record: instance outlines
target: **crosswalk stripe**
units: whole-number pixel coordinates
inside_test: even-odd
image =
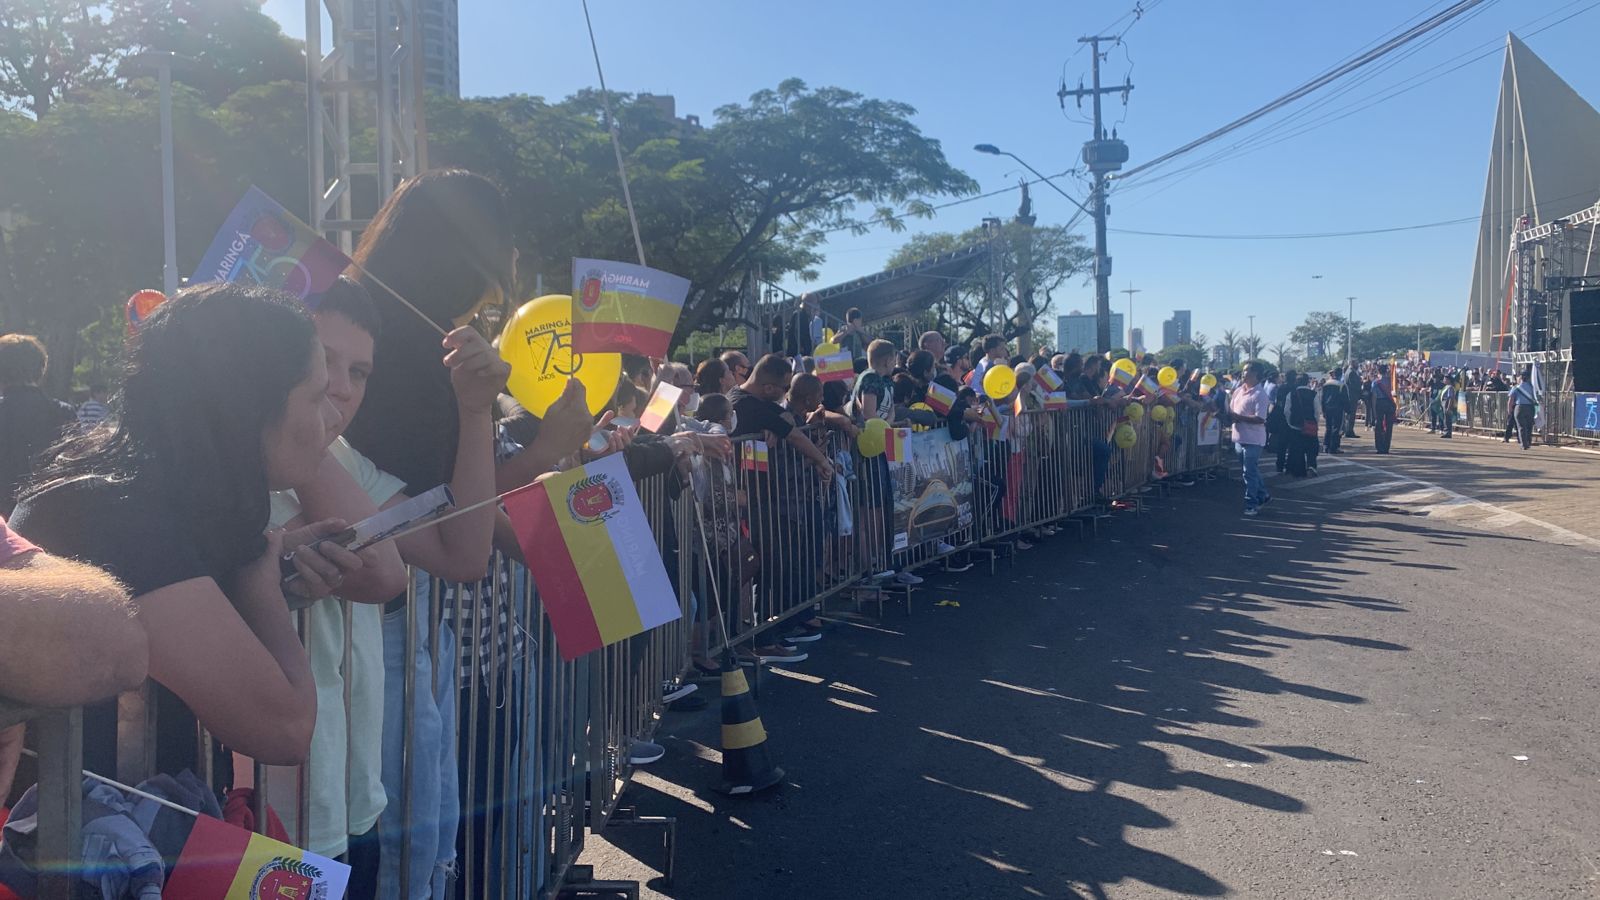
[[[1410,482],[1398,480],[1365,485],[1361,487],[1329,495],[1326,499],[1334,500],[1347,499],[1405,486]]]

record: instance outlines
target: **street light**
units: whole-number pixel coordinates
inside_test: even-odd
[[[158,75],[162,166],[163,230],[163,291],[169,298],[177,292],[179,279],[176,260],[174,149],[172,114],[172,73],[174,62],[181,62],[177,54],[169,51],[146,51],[131,57],[129,63],[139,69],[155,69]]]
[[[1061,188],[1051,179],[1014,154],[1000,149],[992,144],[979,144],[974,146],[975,151],[991,155],[1008,156],[1020,164],[1057,192],[1074,204],[1077,208],[1087,215],[1094,215],[1076,199]]]
[[[1357,297],[1351,296],[1346,298],[1348,302],[1347,325],[1347,334],[1345,368],[1348,373],[1351,364],[1352,354],[1353,332],[1353,302]]]

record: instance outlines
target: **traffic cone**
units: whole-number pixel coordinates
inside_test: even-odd
[[[752,794],[776,785],[784,778],[784,771],[773,764],[766,745],[767,737],[743,670],[731,650],[724,652],[721,675],[722,695],[722,731],[723,783],[718,787],[721,792],[731,795]]]

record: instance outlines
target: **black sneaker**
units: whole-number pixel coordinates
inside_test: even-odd
[[[818,641],[822,638],[822,629],[803,625],[802,626],[784,635],[783,639],[784,643],[806,643]]]
[[[663,702],[669,704],[689,696],[698,690],[698,685],[692,682],[685,682],[675,686],[669,682],[663,684]]]

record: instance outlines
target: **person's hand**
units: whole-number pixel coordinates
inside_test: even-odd
[[[826,483],[832,481],[834,474],[834,465],[829,461],[825,459],[819,462],[813,461],[815,467],[821,480]]]
[[[264,534],[266,546],[261,555],[241,568],[238,578],[238,584],[241,595],[252,600],[276,597],[281,603],[283,571],[281,563],[284,529],[269,529]]]
[[[710,458],[720,461],[729,461],[733,455],[733,450],[731,441],[728,435],[704,434],[696,436],[701,453]]]
[[[622,451],[631,445],[638,431],[638,425],[607,428],[615,417],[614,411],[607,411],[595,425],[589,441],[585,442],[578,452],[581,461],[585,463]],[[592,443],[594,434],[600,436],[604,445],[597,450]]]
[[[335,594],[348,576],[366,566],[367,556],[352,552],[337,544],[324,539],[346,529],[349,525],[342,519],[327,519],[285,532],[281,540],[282,553],[290,554],[293,566],[299,577],[291,580],[284,587],[285,592],[309,600],[315,600]]]
[[[576,379],[569,379],[561,395],[545,412],[541,418],[539,431],[533,445],[553,459],[565,458],[575,453],[587,443],[594,428],[594,422],[588,411],[585,386]],[[602,423],[610,421],[603,417]]]
[[[443,359],[443,364],[450,369],[451,380],[459,408],[474,413],[486,413],[492,410],[498,397],[505,389],[511,366],[502,360],[485,339],[471,326],[462,326],[451,331],[443,339],[442,344],[449,351]]]

